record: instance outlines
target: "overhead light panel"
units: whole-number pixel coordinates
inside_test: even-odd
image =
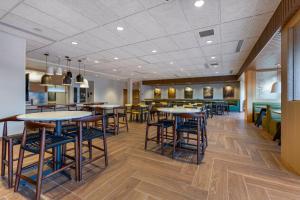
[[[214,29],[211,29],[207,30],[199,32],[200,37],[204,37],[213,36],[214,34]]]
[[[205,1],[203,0],[197,0],[196,2],[195,0],[194,6],[198,8],[202,7],[205,3]]]
[[[244,40],[240,40],[239,39],[238,44],[236,48],[236,53],[239,53],[243,44]]]

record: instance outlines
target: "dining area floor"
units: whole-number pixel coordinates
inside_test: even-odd
[[[154,143],[149,143],[147,151],[144,150],[145,134],[145,124],[133,122],[129,124],[129,132],[122,130],[118,136],[108,136],[109,163],[106,169],[102,160],[87,165],[83,170],[83,180],[78,182],[60,174],[55,175],[44,182],[42,193],[42,199],[134,199],[225,199],[240,200],[244,199],[255,200],[300,199],[300,178],[285,169],[280,158],[280,146],[271,140],[267,133],[251,124],[245,123],[242,113],[231,113],[224,116],[215,116],[208,120],[208,146],[203,159],[199,165],[195,164],[196,154],[192,154],[182,151],[177,153],[175,159],[171,159],[172,149],[166,148],[164,155],[160,155],[160,145]],[[0,181],[0,199],[30,199],[34,197],[34,189],[28,184],[20,184],[19,194],[7,188],[7,180],[3,177]],[[155,136],[156,130],[152,129],[151,133]],[[15,155],[18,155],[18,148],[15,148]],[[72,178],[74,172],[68,171]]]

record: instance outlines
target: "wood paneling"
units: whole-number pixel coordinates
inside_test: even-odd
[[[298,0],[282,0],[272,17],[262,33],[260,37],[251,51],[238,73],[238,77],[239,76],[248,68],[251,63],[262,50],[278,30],[286,24],[297,11],[300,7],[300,1]]]
[[[190,84],[209,83],[214,83],[233,82],[237,82],[238,78],[238,76],[234,75],[230,75],[228,76],[223,76],[205,77],[186,78],[176,79],[169,79],[155,80],[151,80],[143,81],[142,84],[145,85],[169,85],[176,84],[174,85],[186,84]]]

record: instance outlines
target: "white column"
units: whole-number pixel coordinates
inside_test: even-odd
[[[1,93],[0,104],[0,118],[3,118],[18,114],[22,114],[25,113],[25,73],[26,51],[26,40],[21,38],[16,37],[2,32],[0,32],[0,82],[0,89]],[[10,123],[8,126],[9,134],[16,133],[21,133],[22,129],[22,123]],[[0,125],[0,137],[2,134],[2,125]]]
[[[132,104],[133,102],[133,80],[132,79],[128,79],[127,84],[128,99],[128,104]]]

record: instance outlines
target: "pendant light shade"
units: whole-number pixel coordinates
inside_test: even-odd
[[[47,75],[51,75],[49,76],[54,75],[54,68],[52,67],[47,67]]]
[[[70,86],[72,83],[72,79],[67,75],[66,74],[63,80],[63,85],[68,86]]]
[[[61,67],[58,67],[55,72],[56,75],[63,75],[63,72]]]
[[[69,56],[65,56],[65,57],[67,61],[68,70],[66,75],[70,77],[71,79],[72,77],[72,71],[71,73],[70,68],[71,58],[70,60]]]
[[[80,88],[89,88],[89,83],[87,79],[84,79],[83,83],[81,85],[80,83]]]
[[[47,54],[43,54],[45,55],[46,66],[47,72],[42,76],[41,81],[41,85],[44,86],[48,86],[52,85],[51,82],[52,82],[52,78],[51,75],[48,74],[48,66],[47,59],[49,55],[50,54],[45,53]]]
[[[277,81],[272,84],[271,93],[281,93],[281,83],[279,79],[279,70],[280,64],[278,64],[277,67]]]
[[[76,77],[76,83],[80,83],[80,84],[84,82],[84,79],[82,75],[81,74],[81,70],[80,72],[81,66],[81,60],[78,60],[79,66],[79,73]]]
[[[49,86],[53,84],[51,84],[52,78],[50,75],[46,74],[44,74],[41,79],[41,85],[44,86]]]

